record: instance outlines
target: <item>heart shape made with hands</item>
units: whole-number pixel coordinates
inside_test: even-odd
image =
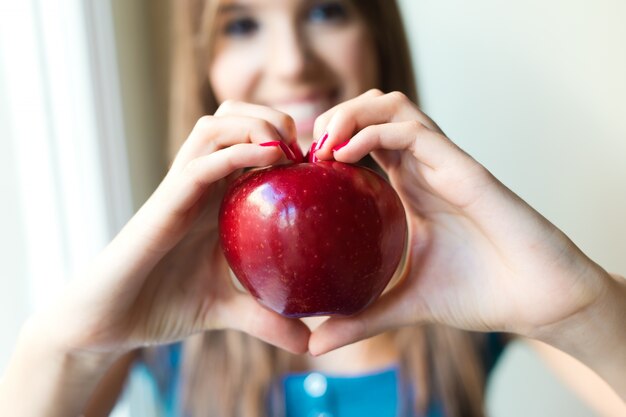
[[[299,158],[281,143],[283,150],[292,163],[248,172],[237,178],[228,188],[223,198],[219,216],[220,243],[229,266],[245,289],[264,306],[284,316],[292,318],[334,315],[348,316],[360,312],[378,298],[397,271],[406,248],[407,238],[407,221],[403,206],[396,192],[386,180],[370,169],[335,161],[320,161],[315,158],[315,142],[307,156]]]

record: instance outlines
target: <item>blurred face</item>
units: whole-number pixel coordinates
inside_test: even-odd
[[[300,144],[305,150],[311,142],[314,120],[322,113],[334,105],[354,97],[370,88],[376,87],[378,82],[377,58],[373,42],[365,23],[352,4],[346,0],[227,0],[222,2],[218,15],[216,41],[213,58],[208,69],[211,86],[218,102],[231,99],[269,106],[291,115],[295,119]]]

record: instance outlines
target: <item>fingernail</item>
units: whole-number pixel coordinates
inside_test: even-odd
[[[325,132],[316,144],[316,147],[314,148],[314,152],[322,148],[324,144],[328,138],[328,132]]]
[[[260,146],[268,147],[271,146],[280,146],[281,141],[267,141],[269,142],[260,143]]]
[[[300,147],[297,142],[293,142],[293,143],[289,145],[289,146],[297,160],[299,161],[303,161],[304,159],[304,155],[303,157],[302,151]]]
[[[326,131],[318,141],[312,143],[310,154],[311,154],[309,158],[310,162],[317,162],[320,160],[319,159],[316,155],[317,151],[321,149],[328,138],[329,135]]]
[[[294,162],[297,162],[295,154],[293,152],[284,142],[280,141],[268,141],[270,142],[265,142],[260,144],[260,146],[269,147],[269,146],[280,147],[283,152],[288,159]]]
[[[318,161],[318,160],[315,155],[315,153],[317,150],[319,141],[313,141],[309,149],[309,151],[307,155],[307,160],[312,163]]]
[[[333,147],[332,146],[332,151],[335,152],[344,147],[348,144],[350,140],[348,140],[344,142]]]

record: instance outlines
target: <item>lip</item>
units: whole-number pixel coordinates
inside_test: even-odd
[[[330,99],[334,94],[330,93],[331,92],[325,93],[316,91],[312,92],[283,98],[279,99],[273,100],[268,104],[271,106],[282,106],[307,102]]]
[[[304,95],[277,100],[272,101],[269,106],[277,110],[289,115],[294,119],[297,129],[300,134],[305,133],[312,133],[313,126],[316,119],[335,104],[336,96],[335,92],[323,93],[316,92]]]

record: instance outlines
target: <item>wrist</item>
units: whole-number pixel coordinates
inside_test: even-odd
[[[46,322],[35,316],[25,323],[20,332],[14,351],[0,385],[0,415],[41,416],[39,415],[56,416],[79,415],[102,377],[119,355],[112,353],[103,353],[85,352],[69,348],[62,343],[62,338],[51,337],[50,332],[42,324]]]
[[[555,347],[569,354],[588,366],[609,383],[623,399],[626,399],[626,352],[624,345],[626,338],[626,280],[616,275],[612,275],[599,268],[598,277],[602,289],[592,303],[563,320],[536,331],[532,337]]]
[[[121,351],[90,351],[72,343],[69,335],[73,333],[70,329],[64,328],[62,324],[54,324],[60,320],[53,319],[51,315],[40,314],[31,316],[22,327],[18,340],[18,344],[35,357],[45,357],[50,360],[69,369],[73,368],[89,373],[97,374],[100,370],[105,370],[117,359],[125,353]],[[62,329],[68,332],[61,333]]]

